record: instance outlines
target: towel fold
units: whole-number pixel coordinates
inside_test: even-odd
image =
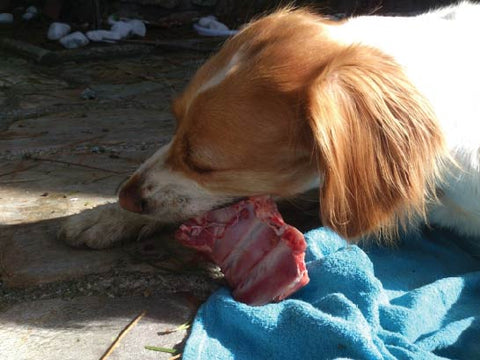
[[[404,235],[397,248],[384,248],[371,245],[363,249],[348,244],[329,229],[321,228],[305,234],[308,245],[306,256],[307,265],[311,281],[307,286],[283,302],[257,307],[253,307],[234,301],[228,289],[220,289],[201,307],[195,319],[182,358],[189,359],[325,359],[340,358],[363,359],[480,359],[480,260],[456,246],[458,238],[449,232],[434,231],[416,235]]]

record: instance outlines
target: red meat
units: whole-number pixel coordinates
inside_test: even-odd
[[[233,290],[233,295],[236,300],[252,305],[261,305],[274,301],[279,301],[287,297],[308,283],[309,279],[304,260],[306,245],[302,232],[284,222],[273,200],[266,196],[260,196],[247,199],[225,208],[213,210],[203,215],[192,219],[182,225],[176,233],[176,239],[185,246],[196,249],[206,255],[221,268],[226,280]]]

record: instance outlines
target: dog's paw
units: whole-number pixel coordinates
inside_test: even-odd
[[[106,204],[68,217],[62,225],[58,233],[58,238],[71,246],[78,247],[85,245],[91,248],[98,249],[102,249],[110,247],[120,242],[135,240],[144,227],[151,228],[152,221],[140,215],[131,213],[122,209],[116,204]]]

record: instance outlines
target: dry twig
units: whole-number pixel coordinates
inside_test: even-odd
[[[121,340],[146,314],[146,311],[143,311],[122,330],[115,340],[101,357],[100,360],[105,360],[113,351],[117,346]]]

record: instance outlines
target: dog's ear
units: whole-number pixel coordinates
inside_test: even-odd
[[[354,240],[362,235],[378,231],[391,235],[399,222],[403,223],[413,216],[425,214],[426,197],[434,191],[434,182],[439,175],[440,167],[445,149],[444,141],[430,104],[412,84],[397,63],[377,50],[358,45],[346,49],[336,56],[323,68],[307,90],[306,113],[313,136],[319,171],[324,177],[320,197],[321,218],[323,223],[347,238]]]

